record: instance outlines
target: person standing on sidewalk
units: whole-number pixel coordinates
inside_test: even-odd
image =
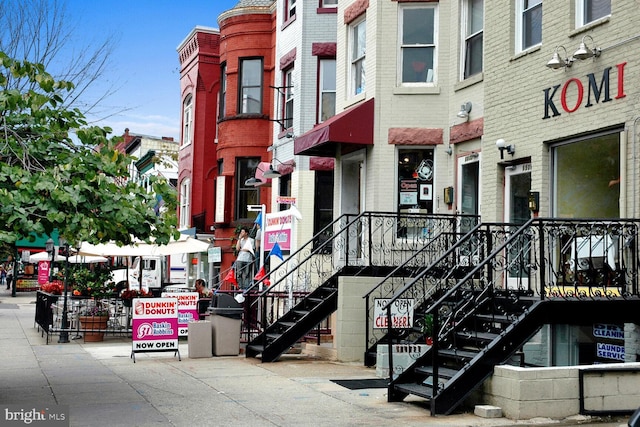
[[[12,255],[9,255],[5,264],[4,269],[6,273],[6,289],[9,290],[11,289],[13,283],[14,267],[14,260]]]
[[[243,290],[248,289],[251,285],[254,249],[253,248],[253,240],[249,236],[249,232],[248,228],[243,226],[240,231],[236,247],[237,256],[236,263],[236,269],[239,287]]]

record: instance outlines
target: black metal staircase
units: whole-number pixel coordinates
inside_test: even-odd
[[[389,369],[391,373],[388,394],[389,401],[399,401],[412,394],[428,400],[432,415],[449,414],[493,372],[493,367],[506,361],[519,352],[523,345],[545,324],[589,325],[595,322],[636,322],[640,304],[637,279],[638,258],[637,237],[639,222],[631,220],[567,220],[535,219],[519,228],[496,226],[485,229],[479,227],[474,231],[479,236],[475,241],[486,248],[486,254],[466,275],[451,287],[441,283],[439,297],[424,310],[422,282],[416,277],[392,297],[385,308],[390,323],[393,302],[400,299],[413,301],[417,320],[429,315],[433,319],[432,332],[422,330],[424,335],[433,334],[433,346],[408,368],[394,369],[391,344],[407,333],[403,330],[390,329],[389,350]]]
[[[260,327],[246,346],[246,357],[260,357],[263,362],[271,362],[276,360],[337,309],[338,281],[340,276],[362,276],[383,277],[390,275],[407,275],[412,268],[397,269],[397,265],[402,265],[431,241],[441,235],[455,233],[459,225],[459,217],[447,215],[429,215],[367,212],[359,215],[346,215],[338,219],[269,274],[264,280],[270,280],[273,284],[260,293],[250,309],[258,313]],[[309,291],[294,303],[290,297],[293,291]],[[254,288],[260,285],[261,281],[254,284]]]

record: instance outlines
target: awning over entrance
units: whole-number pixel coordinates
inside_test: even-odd
[[[368,145],[373,145],[374,98],[342,112],[336,115],[295,139],[294,144],[294,153],[298,155],[336,157],[336,150],[339,146],[343,154],[356,150]]]

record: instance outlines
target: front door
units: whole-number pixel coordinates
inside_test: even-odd
[[[349,214],[347,221],[351,222],[363,211],[364,203],[364,154],[356,153],[357,154],[343,157],[341,165],[341,214]],[[358,264],[361,262],[363,254],[362,238],[364,231],[364,227],[362,221],[352,226],[348,232],[346,238],[346,246],[340,255],[346,261],[347,265]]]
[[[510,224],[510,228],[514,231],[530,219],[531,213],[528,206],[528,198],[531,187],[531,163],[526,163],[507,167],[505,171],[505,221]],[[510,246],[508,257],[507,282],[506,284],[508,289],[528,289],[529,283],[530,246],[527,236],[522,236],[519,241]]]

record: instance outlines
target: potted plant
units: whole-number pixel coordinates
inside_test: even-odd
[[[92,300],[87,307],[80,311],[79,316],[81,327],[84,331],[84,338],[85,342],[96,342],[103,341],[104,337],[104,332],[107,328],[109,317],[109,309],[99,300]]]
[[[429,313],[425,314],[423,321],[422,330],[422,331],[425,335],[425,341],[427,345],[432,345],[433,343],[433,314]]]
[[[70,273],[70,280],[72,284],[74,296],[90,296],[96,299],[101,299],[113,293],[114,284],[111,277],[111,271],[108,267],[94,266],[91,268],[84,266],[76,266]]]
[[[125,307],[132,307],[132,299],[137,298],[144,298],[154,296],[149,292],[147,292],[143,289],[139,290],[131,289],[124,289],[121,294],[120,297]]]

